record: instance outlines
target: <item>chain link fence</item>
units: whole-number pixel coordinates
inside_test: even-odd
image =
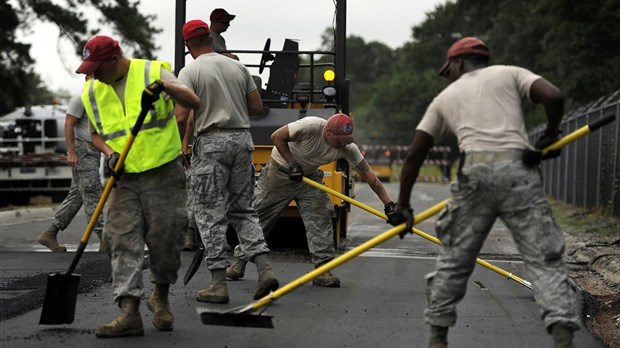
[[[561,127],[562,134],[566,135],[582,127],[605,117],[612,115],[616,115],[616,121],[609,124],[579,139],[562,149],[562,155],[557,158],[542,162],[541,167],[545,180],[546,195],[570,204],[586,208],[598,210],[609,215],[620,216],[620,89],[614,93],[572,111],[565,115]],[[535,143],[546,127],[542,126],[533,130],[529,134],[531,143]]]

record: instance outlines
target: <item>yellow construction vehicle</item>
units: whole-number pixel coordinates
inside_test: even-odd
[[[335,9],[334,51],[300,51],[298,41],[285,39],[282,51],[270,51],[271,40],[267,39],[263,50],[230,50],[231,53],[257,57],[254,63],[244,57],[243,62],[252,72],[258,68],[258,73],[262,74],[265,69],[269,74],[269,78],[264,88],[259,77],[255,77],[263,100],[265,111],[261,117],[251,119],[251,131],[255,145],[253,158],[257,178],[262,168],[269,160],[272,148],[271,134],[282,126],[307,116],[316,116],[326,119],[339,112],[350,114],[349,101],[349,83],[346,77],[345,54],[346,26],[346,0],[333,1]],[[279,246],[287,247],[296,240],[302,240],[305,244],[305,235],[301,219],[294,202],[282,213],[280,220],[270,235],[268,241],[270,247]],[[352,196],[353,187],[348,164],[344,159],[320,167],[324,172],[324,184],[345,195]],[[330,197],[334,206],[333,221],[334,239],[337,246],[342,246],[346,240],[349,203],[335,197]],[[178,35],[176,45],[175,68],[177,75],[185,62],[185,52],[182,40]],[[185,0],[177,0],[176,7],[178,32],[185,20]]]

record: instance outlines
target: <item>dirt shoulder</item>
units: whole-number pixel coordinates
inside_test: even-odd
[[[567,264],[570,276],[579,287],[583,290],[585,299],[584,303],[585,325],[608,347],[620,347],[620,217],[606,217],[599,212],[590,211],[555,201],[551,201],[555,216],[564,230],[566,237],[566,246]]]

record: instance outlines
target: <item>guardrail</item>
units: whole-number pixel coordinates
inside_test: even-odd
[[[451,148],[447,146],[435,146],[430,149],[424,162],[417,180],[419,182],[449,183],[452,178],[452,166],[453,162],[450,158]],[[401,166],[408,151],[409,147],[408,145],[395,145],[390,147],[395,155],[394,163]],[[434,167],[438,170],[425,170],[431,167]],[[401,175],[399,171],[396,175],[397,176]]]

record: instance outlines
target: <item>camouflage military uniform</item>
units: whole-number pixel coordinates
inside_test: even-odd
[[[266,236],[270,233],[277,221],[281,212],[288,206],[291,201],[295,200],[305,226],[309,250],[312,256],[312,261],[315,267],[336,257],[332,232],[332,226],[331,215],[334,207],[326,193],[302,182],[298,183],[290,180],[287,174],[280,172],[278,165],[271,160],[261,171],[257,186],[255,207],[260,219],[261,225]],[[307,177],[313,180],[322,183],[323,173],[320,169]],[[243,260],[248,260],[242,256],[241,247],[237,246],[235,250],[235,256]]]
[[[210,270],[227,268],[230,264],[226,250],[226,232],[229,222],[237,233],[240,241],[245,247],[244,251],[247,258],[251,260],[255,256],[269,251],[265,242],[256,212],[252,206],[254,191],[253,167],[251,157],[254,145],[249,131],[217,131],[199,134],[192,148],[192,160],[190,178],[190,190],[194,201],[193,212],[195,221],[206,249],[206,262]]]
[[[83,205],[89,222],[98,204],[102,192],[99,171],[101,153],[89,142],[76,139],[75,144],[76,153],[79,161],[79,165],[72,168],[72,182],[67,197],[65,198],[52,218],[51,225],[48,230],[56,232],[60,230],[65,230]],[[101,215],[97,221],[93,231],[101,238],[103,226],[103,216]]]
[[[534,291],[535,298],[540,307],[546,328],[557,322],[576,330],[579,326],[575,292],[569,282],[567,272],[562,259],[564,247],[563,233],[552,215],[543,190],[541,176],[537,168],[526,168],[517,152],[514,160],[507,160],[471,163],[466,158],[457,182],[452,184],[453,199],[437,222],[437,233],[444,247],[437,260],[437,271],[427,275],[428,287],[428,307],[425,311],[425,321],[432,325],[444,327],[453,326],[456,321],[456,305],[465,295],[467,281],[474,267],[476,258],[495,220],[498,216],[512,232],[514,240],[523,259]]]
[[[113,286],[114,300],[127,296],[141,298],[144,294],[142,275],[142,265],[144,261],[144,245],[148,246],[151,269],[151,282],[158,284],[176,283],[178,269],[180,265],[180,251],[183,235],[187,225],[185,176],[180,158],[156,168],[140,173],[124,173],[109,197],[109,209],[104,230],[104,239],[112,252]]]

